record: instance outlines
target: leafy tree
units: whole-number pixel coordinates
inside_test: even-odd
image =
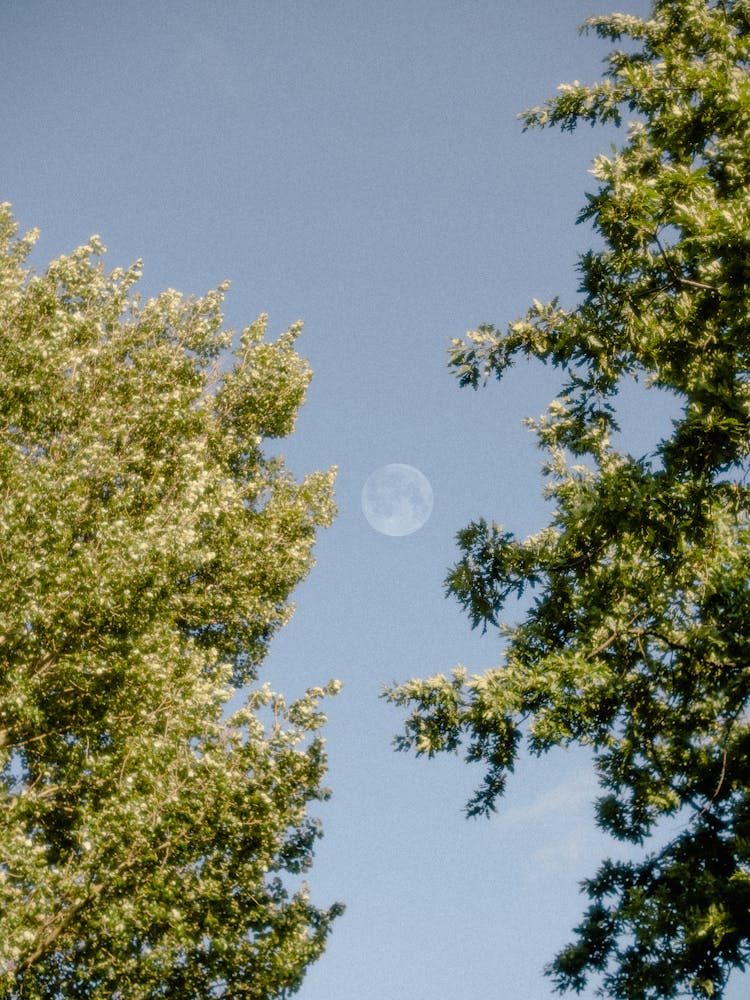
[[[225,703],[254,678],[271,637],[290,615],[289,593],[311,567],[315,530],[331,521],[333,470],[295,482],[278,459],[264,457],[261,441],[290,433],[311,373],[294,348],[297,326],[268,343],[264,316],[243,332],[233,365],[225,361],[233,332],[221,332],[223,286],[201,299],[185,300],[172,290],[143,303],[132,291],[139,267],[105,273],[97,238],[35,276],[24,265],[35,235],[20,239],[8,205],[0,209],[0,560],[0,762],[0,996],[4,998],[170,998],[287,996],[299,985],[307,965],[319,956],[338,907],[314,908],[299,875],[308,869],[318,831],[308,805],[327,796],[319,698],[337,686],[313,690],[289,707],[265,687],[254,687],[231,715]]]
[[[610,155],[597,157],[592,171],[599,183],[579,217],[592,223],[599,239],[580,259],[581,296],[571,308],[539,302],[503,332],[488,325],[452,344],[450,362],[462,385],[476,387],[491,376],[503,377],[517,356],[538,359],[559,369],[564,385],[542,418],[530,422],[546,455],[547,493],[554,507],[547,527],[523,541],[482,518],[458,534],[462,557],[447,578],[447,591],[459,600],[475,627],[499,627],[506,640],[503,665],[477,677],[463,670],[391,688],[390,699],[411,709],[398,745],[427,755],[464,748],[468,759],[485,765],[484,782],[468,806],[470,815],[491,812],[525,738],[533,754],[576,743],[591,748],[601,789],[596,822],[616,839],[643,848],[630,862],[607,860],[583,886],[591,902],[572,942],[547,969],[558,991],[580,991],[589,983],[614,998],[720,997],[731,969],[743,967],[750,954],[750,495],[750,78],[750,3],[746,0],[655,0],[648,20],[623,14],[589,18],[584,28],[622,46],[611,53],[601,82],[561,86],[557,97],[521,116],[527,127],[627,122],[627,137]],[[632,379],[670,394],[682,407],[669,435],[647,457],[635,457],[616,447],[618,387]],[[514,595],[529,599],[518,625],[501,624],[502,607]]]

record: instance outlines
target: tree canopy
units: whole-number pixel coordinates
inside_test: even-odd
[[[592,986],[614,998],[720,997],[731,970],[744,967],[750,955],[750,494],[750,26],[749,0],[654,0],[648,19],[622,14],[589,18],[583,27],[614,44],[602,81],[563,85],[554,99],[521,115],[526,127],[556,126],[573,131],[580,123],[626,125],[624,141],[592,164],[598,187],[588,198],[578,221],[592,223],[597,242],[579,258],[580,297],[572,306],[535,302],[525,316],[502,329],[487,325],[452,344],[449,361],[462,385],[474,387],[505,374],[519,356],[539,360],[560,370],[562,387],[542,418],[529,421],[544,452],[550,522],[531,538],[519,539],[496,523],[479,519],[457,534],[462,556],[447,578],[447,590],[464,606],[473,626],[499,629],[505,641],[502,665],[478,676],[464,670],[394,686],[387,696],[410,709],[398,746],[428,755],[464,748],[468,760],[483,764],[486,777],[467,808],[474,816],[494,810],[524,740],[535,754],[578,743],[591,749],[601,792],[595,806],[597,824],[629,847],[627,861],[606,859],[583,887],[590,901],[573,940],[547,969],[560,993]],[[632,379],[674,398],[681,414],[651,454],[637,458],[616,444],[619,387]],[[501,617],[509,597],[527,601],[520,621],[511,625]]]
[[[196,300],[169,291],[145,302],[133,290],[141,268],[105,272],[97,237],[37,275],[25,264],[36,234],[20,238],[8,204],[0,208],[0,717],[0,998],[271,998],[294,992],[308,964],[320,955],[338,904],[322,910],[312,904],[304,881],[319,828],[308,807],[327,796],[319,698],[336,690],[334,682],[289,705],[255,680],[270,639],[291,614],[290,593],[311,567],[315,530],[333,519],[333,470],[295,481],[279,459],[264,455],[263,440],[289,434],[312,373],[294,348],[299,325],[269,342],[264,316],[243,331],[231,361],[232,331],[222,330],[221,302],[226,285]]]

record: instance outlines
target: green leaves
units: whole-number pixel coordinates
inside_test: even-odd
[[[561,391],[541,418],[527,421],[545,454],[546,494],[554,506],[547,528],[523,541],[480,517],[456,536],[462,554],[446,583],[474,625],[499,628],[505,643],[503,663],[480,678],[462,674],[406,683],[388,692],[390,699],[411,709],[398,746],[428,753],[463,748],[467,759],[485,764],[485,780],[468,807],[471,814],[494,809],[524,731],[535,754],[576,741],[592,748],[602,790],[596,821],[617,840],[645,850],[640,860],[605,863],[585,888],[592,902],[574,941],[549,968],[558,989],[581,991],[593,980],[605,995],[627,1000],[719,996],[730,971],[750,960],[748,880],[750,869],[750,677],[748,673],[749,507],[746,477],[750,455],[750,281],[747,235],[750,230],[750,8],[744,0],[655,0],[649,20],[619,14],[588,19],[587,29],[628,46],[611,54],[601,83],[563,85],[554,99],[522,116],[526,126],[628,123],[623,144],[593,162],[597,184],[578,220],[592,223],[597,245],[580,256],[580,300],[569,308],[534,301],[526,316],[500,330],[488,325],[451,344],[450,363],[462,384],[476,388],[492,375],[505,378],[517,354],[551,364],[562,373]],[[670,393],[683,407],[671,433],[649,456],[635,458],[613,447],[612,432],[628,427],[618,412],[618,389],[627,378]],[[504,624],[508,601],[528,602],[519,625]]]
[[[313,907],[298,877],[308,870],[319,829],[307,808],[327,795],[319,700],[337,688],[316,689],[291,706],[264,688],[245,690],[245,705],[227,716],[226,703],[257,673],[270,639],[291,613],[290,592],[311,568],[315,531],[333,519],[333,470],[295,482],[278,459],[265,459],[262,439],[290,432],[311,372],[293,348],[299,326],[267,342],[264,317],[244,333],[233,367],[219,364],[233,337],[221,329],[222,287],[197,300],[169,291],[145,303],[131,293],[140,268],[105,274],[97,238],[33,277],[21,267],[32,241],[13,242],[15,228],[7,205],[0,211],[0,366],[0,526],[3,567],[0,601],[0,840],[0,997],[31,997],[284,996],[297,987],[308,964],[320,955],[338,907]]]

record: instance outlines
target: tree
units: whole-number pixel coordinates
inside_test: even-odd
[[[633,861],[605,860],[584,886],[590,902],[575,937],[547,969],[558,991],[580,991],[590,982],[614,998],[719,997],[732,968],[743,968],[750,955],[750,572],[750,144],[750,3],[746,0],[655,0],[648,20],[623,14],[588,18],[584,28],[624,47],[613,50],[600,83],[563,85],[554,100],[521,116],[527,127],[629,122],[623,144],[593,162],[598,185],[578,219],[592,222],[599,241],[579,259],[580,297],[571,307],[538,303],[503,331],[487,325],[452,345],[450,362],[461,384],[476,387],[491,376],[503,377],[517,356],[542,360],[561,371],[562,389],[543,417],[530,422],[546,455],[547,494],[555,507],[547,527],[523,541],[481,518],[457,534],[462,555],[445,582],[476,626],[499,628],[506,640],[503,665],[477,677],[463,670],[390,688],[389,699],[411,708],[397,745],[430,755],[464,747],[467,759],[484,764],[485,780],[467,808],[471,815],[494,809],[524,738],[535,755],[575,743],[591,748],[601,790],[595,809],[599,826],[632,846]],[[682,414],[652,454],[637,458],[616,447],[618,387],[632,378],[679,401]],[[513,595],[529,600],[518,625],[501,624],[501,609]]]
[[[243,331],[233,365],[226,361],[233,332],[221,332],[223,286],[195,301],[170,291],[144,302],[132,291],[140,267],[104,273],[97,237],[36,276],[24,265],[36,234],[16,240],[17,227],[6,204],[0,211],[0,559],[0,762],[0,996],[4,998],[267,998],[292,994],[310,962],[319,956],[338,906],[316,909],[299,877],[308,869],[319,830],[308,805],[327,796],[319,698],[337,688],[314,689],[292,705],[257,684],[230,715],[226,702],[255,678],[270,639],[290,615],[289,594],[310,569],[316,528],[333,518],[333,470],[295,482],[279,459],[264,456],[261,442],[290,433],[311,373],[294,348],[298,325],[269,343],[264,316]]]

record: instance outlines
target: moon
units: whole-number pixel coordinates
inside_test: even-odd
[[[370,525],[380,533],[391,536],[404,536],[419,530],[429,518],[433,507],[433,492],[429,481],[425,475],[414,467],[406,464],[395,463],[383,466],[372,473],[365,482],[361,496],[362,509]]]

